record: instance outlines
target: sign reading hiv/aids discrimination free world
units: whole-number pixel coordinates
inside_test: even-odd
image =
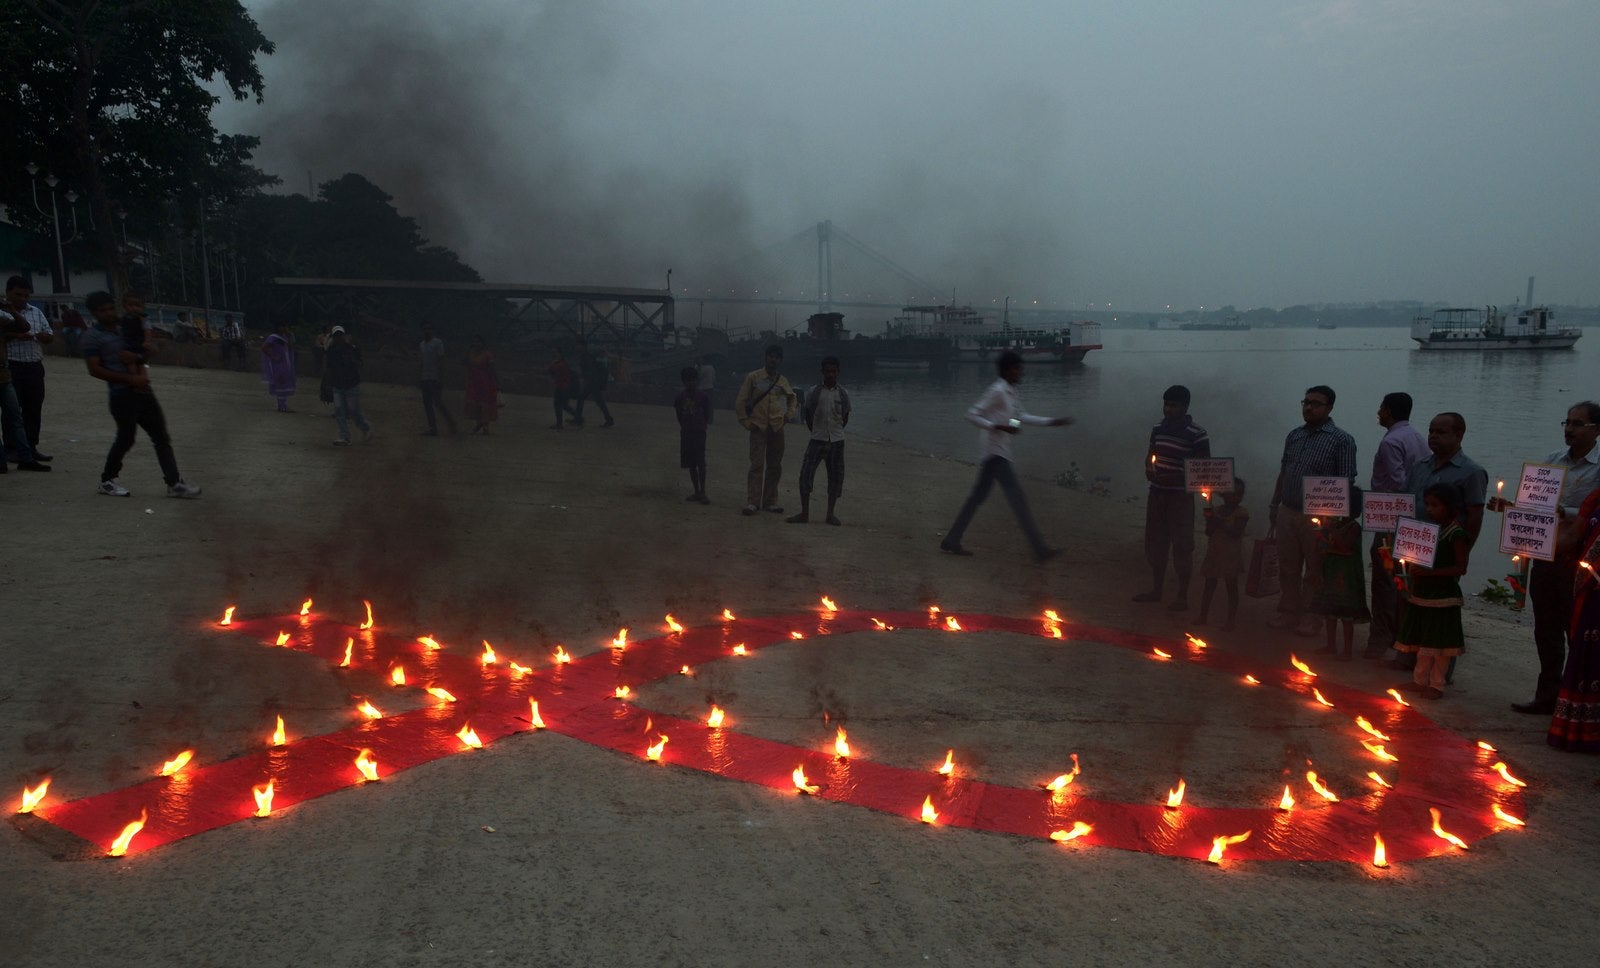
[[[1515,504],[1520,509],[1555,513],[1559,504],[1567,468],[1556,465],[1525,463],[1522,469]]]
[[[1434,566],[1437,550],[1437,544],[1441,529],[1437,523],[1412,519],[1402,519],[1396,524],[1393,557],[1404,563],[1415,564],[1430,568]]]
[[[1235,474],[1233,458],[1189,458],[1184,461],[1185,481],[1185,491],[1193,493],[1202,493],[1208,497],[1233,492]]]
[[[1302,480],[1302,510],[1305,515],[1312,516],[1342,517],[1351,515],[1350,481],[1346,478],[1305,476]]]
[[[1389,533],[1394,531],[1400,520],[1413,518],[1416,512],[1414,495],[1409,493],[1363,492],[1363,530],[1376,533]]]
[[[1499,549],[1501,553],[1546,561],[1554,561],[1557,532],[1558,516],[1554,511],[1528,509],[1517,506],[1507,506],[1502,517]]]

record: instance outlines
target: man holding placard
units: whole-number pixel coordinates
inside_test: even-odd
[[[1162,404],[1163,420],[1152,428],[1145,463],[1145,476],[1150,483],[1145,528],[1145,553],[1153,575],[1152,589],[1134,596],[1133,601],[1141,603],[1161,602],[1169,549],[1178,584],[1176,596],[1169,609],[1177,612],[1187,608],[1187,595],[1192,573],[1195,509],[1194,496],[1187,484],[1186,461],[1210,457],[1208,433],[1187,414],[1192,394],[1185,386],[1173,385],[1165,391]],[[1232,487],[1232,465],[1227,468],[1227,491]]]
[[[1544,716],[1553,713],[1566,657],[1568,625],[1574,606],[1573,585],[1576,560],[1559,554],[1552,560],[1533,560],[1530,573],[1528,595],[1534,614],[1534,639],[1541,667],[1532,701],[1512,704],[1513,711]],[[1564,470],[1555,505],[1540,510],[1552,510],[1559,520],[1575,515],[1583,499],[1600,484],[1600,448],[1595,447],[1600,431],[1600,403],[1585,400],[1570,408],[1562,425],[1566,447],[1548,455],[1540,463],[1544,468]],[[1521,508],[1542,493],[1540,465],[1524,466],[1526,484],[1519,482],[1518,499],[1515,505],[1496,497],[1491,507],[1499,512],[1511,507]]]
[[[1364,496],[1366,504],[1363,515],[1364,526],[1374,534],[1370,555],[1371,576],[1370,587],[1372,621],[1364,654],[1366,658],[1382,658],[1395,643],[1400,603],[1389,566],[1393,554],[1386,556],[1382,550],[1386,542],[1392,540],[1393,523],[1381,527],[1373,505],[1387,503],[1405,491],[1410,468],[1430,454],[1427,441],[1408,421],[1414,405],[1411,396],[1403,392],[1391,392],[1384,397],[1377,411],[1378,423],[1386,432],[1376,451],[1369,491]],[[1417,510],[1413,499],[1407,517],[1414,516]]]
[[[1336,396],[1331,387],[1319,385],[1306,390],[1301,404],[1304,423],[1287,434],[1269,511],[1269,537],[1277,537],[1281,590],[1277,619],[1270,624],[1275,628],[1290,629],[1300,625],[1305,602],[1302,594],[1304,569],[1313,549],[1315,533],[1305,509],[1303,493],[1305,478],[1345,479],[1345,500],[1349,499],[1348,485],[1356,478],[1356,444],[1352,436],[1335,425],[1330,417]],[[1321,632],[1321,622],[1315,619],[1299,633],[1313,637]]]
[[[1461,517],[1459,521],[1475,544],[1481,530],[1487,490],[1487,472],[1461,451],[1461,446],[1466,430],[1466,421],[1459,412],[1443,412],[1434,417],[1429,426],[1427,440],[1430,456],[1412,465],[1405,488],[1415,496],[1418,517],[1422,514],[1424,492],[1436,483],[1448,486],[1457,494]]]

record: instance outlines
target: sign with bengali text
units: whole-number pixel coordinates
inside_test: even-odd
[[[1414,518],[1416,512],[1414,495],[1410,493],[1364,492],[1362,496],[1363,500],[1363,530],[1370,532],[1388,533],[1393,532],[1400,520]]]
[[[1302,512],[1307,515],[1337,517],[1349,516],[1351,512],[1350,479],[1340,477],[1321,477],[1307,476],[1302,479]]]
[[[1501,553],[1546,561],[1554,561],[1558,518],[1556,512],[1517,507],[1510,507],[1505,510],[1502,520],[1499,549]]]
[[[1559,503],[1567,468],[1561,466],[1530,463],[1524,463],[1515,503],[1520,508],[1554,513]]]
[[[1194,493],[1206,492],[1214,496],[1232,492],[1235,475],[1233,458],[1189,458],[1184,461],[1185,481],[1185,490]]]
[[[1436,560],[1438,538],[1442,528],[1435,522],[1411,519],[1401,519],[1396,524],[1394,547],[1392,553],[1396,560],[1431,568]]]

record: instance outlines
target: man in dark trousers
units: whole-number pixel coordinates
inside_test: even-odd
[[[576,344],[578,355],[578,372],[582,382],[576,395],[573,423],[579,426],[583,424],[583,406],[586,399],[591,399],[599,409],[605,419],[601,429],[613,427],[615,423],[603,395],[609,380],[609,371],[603,353],[591,352],[585,339],[579,339]]]
[[[1150,485],[1147,501],[1144,546],[1153,579],[1151,589],[1132,597],[1138,603],[1159,603],[1162,599],[1169,548],[1177,583],[1176,595],[1168,610],[1181,612],[1188,607],[1187,596],[1192,573],[1195,508],[1194,495],[1186,489],[1185,459],[1210,457],[1209,439],[1205,430],[1193,421],[1187,412],[1192,395],[1186,387],[1174,384],[1165,391],[1162,404],[1163,420],[1152,429],[1144,463],[1144,473]]]

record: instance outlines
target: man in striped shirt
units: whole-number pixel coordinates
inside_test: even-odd
[[[1331,387],[1320,385],[1306,389],[1302,402],[1304,424],[1287,435],[1269,512],[1269,537],[1277,537],[1281,586],[1278,618],[1270,624],[1276,628],[1290,629],[1299,626],[1304,608],[1303,574],[1315,542],[1315,533],[1303,509],[1303,477],[1343,477],[1354,481],[1356,474],[1356,443],[1351,435],[1336,426],[1330,417],[1336,397]],[[1311,624],[1299,630],[1301,635],[1317,635],[1322,625],[1313,615]]]
[[[1144,546],[1153,577],[1152,589],[1132,597],[1138,603],[1159,603],[1162,599],[1169,550],[1178,584],[1175,599],[1169,607],[1171,611],[1185,611],[1192,569],[1195,509],[1194,495],[1186,490],[1184,461],[1190,458],[1209,458],[1209,439],[1205,430],[1187,415],[1192,393],[1183,385],[1173,385],[1165,391],[1162,404],[1163,420],[1152,428],[1144,466],[1145,475],[1150,484],[1147,505]]]

